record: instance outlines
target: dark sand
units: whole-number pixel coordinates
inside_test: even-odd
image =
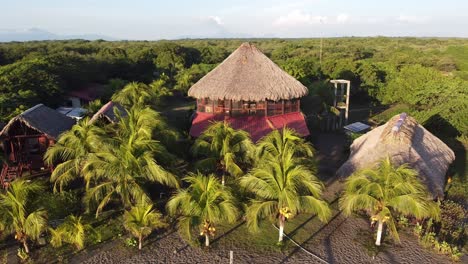
[[[86,263],[93,264],[116,263],[229,263],[229,250],[234,250],[234,263],[324,263],[305,253],[300,249],[293,249],[289,252],[282,253],[278,252],[268,252],[260,253],[243,249],[235,249],[213,244],[215,248],[208,250],[190,247],[181,239],[177,233],[173,232],[145,246],[141,252],[136,249],[125,248],[120,241],[110,242],[103,247],[90,252],[81,254],[74,258],[70,263]],[[311,239],[302,246],[330,263],[448,263],[452,263],[448,257],[436,254],[421,247],[415,237],[401,233],[402,245],[388,246],[373,259],[359,242],[357,232],[360,228],[368,229],[368,223],[362,218],[346,218],[340,215],[315,235],[311,234]]]

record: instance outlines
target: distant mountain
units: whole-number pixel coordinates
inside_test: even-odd
[[[20,30],[0,30],[0,42],[23,41],[49,40],[57,40],[78,39],[95,40],[100,39],[112,41],[117,39],[106,36],[95,34],[73,35],[61,35],[55,34],[45,30],[36,28],[30,28],[32,29]]]

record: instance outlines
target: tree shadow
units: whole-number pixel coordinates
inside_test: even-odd
[[[245,221],[243,221],[241,222],[224,233],[218,237],[212,240],[211,243],[214,244],[220,240],[222,238],[228,235],[236,230],[244,224],[245,224]]]
[[[449,168],[449,175],[454,174],[458,174],[458,176],[462,182],[466,182],[468,179],[466,178],[467,158],[466,148],[461,141],[456,138],[462,134],[462,133],[443,117],[438,114],[432,116],[424,123],[424,127],[439,138],[453,150],[455,154],[455,160]]]
[[[324,225],[319,229],[311,235],[311,236],[301,243],[300,242],[300,246],[305,248],[304,246],[310,241],[314,238],[323,230],[328,226],[328,224],[334,220],[341,215],[342,212],[340,211],[334,216],[330,219],[328,223]],[[287,255],[280,263],[285,263],[295,254],[302,248],[299,247],[297,247]],[[332,232],[332,233],[340,227],[346,220],[346,217]],[[329,257],[331,253],[332,256],[332,251],[329,252],[327,247],[327,256]],[[287,235],[290,237],[290,236],[288,233]],[[331,248],[331,243],[330,245],[330,250]],[[327,237],[329,238],[329,237],[331,234]]]

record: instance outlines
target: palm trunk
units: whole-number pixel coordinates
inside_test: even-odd
[[[209,239],[209,235],[207,234],[205,234],[205,246],[208,247],[209,247],[210,243]]]
[[[378,224],[377,236],[376,240],[375,245],[379,246],[381,245],[381,241],[383,226],[383,222],[384,221],[380,220],[379,219]]]
[[[23,240],[23,244],[25,251],[25,252],[29,254],[30,251],[29,250],[28,243],[27,245],[27,240],[25,240],[27,239]]]
[[[139,236],[139,250],[143,249],[142,248],[142,236]]]
[[[279,218],[279,240],[277,241],[281,242],[283,241],[284,233],[284,216],[280,215]]]
[[[222,179],[222,186],[225,186],[225,176],[223,172]]]

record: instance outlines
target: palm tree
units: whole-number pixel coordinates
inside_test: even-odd
[[[12,182],[5,193],[0,193],[0,231],[11,234],[15,233],[15,239],[23,244],[26,253],[29,253],[28,240],[37,240],[40,236],[47,226],[47,215],[46,211],[40,209],[33,211],[29,210],[30,199],[32,194],[41,191],[42,187],[38,183],[30,182],[20,179],[19,179]]]
[[[167,150],[157,141],[152,139],[154,128],[160,121],[156,112],[149,108],[142,109],[133,107],[128,113],[128,116],[119,120],[116,136],[94,153],[89,154],[83,169],[84,178],[86,182],[86,194],[84,198],[85,202],[90,206],[93,202],[97,202],[96,216],[98,216],[105,206],[115,197],[119,197],[123,206],[128,209],[133,205],[142,202],[150,203],[151,201],[149,197],[143,188],[144,182],[157,182],[172,187],[178,187],[178,181],[176,177],[158,164],[154,157],[160,158],[168,154]]]
[[[47,149],[44,158],[47,164],[52,165],[58,162],[62,162],[58,165],[57,165],[51,175],[51,181],[55,183],[53,188],[57,191],[57,184],[61,192],[64,186],[80,176],[84,163],[89,154],[99,149],[105,139],[105,134],[104,130],[94,125],[90,122],[89,118],[85,118],[77,124],[72,127],[72,129],[62,134],[56,144]]]
[[[417,218],[432,217],[437,219],[439,215],[439,208],[437,204],[429,199],[427,192],[424,186],[417,177],[417,172],[409,167],[405,164],[394,168],[389,157],[380,162],[377,168],[359,170],[346,180],[344,193],[340,199],[340,207],[347,216],[353,212],[361,210],[365,210],[370,214],[372,222],[378,222],[378,228],[376,242],[377,247],[381,244],[381,238],[384,223],[388,225],[395,240],[399,243],[399,239],[394,220],[396,215],[401,214],[407,216],[413,216]]]
[[[218,175],[221,174],[222,178],[222,185],[225,185],[225,174],[228,173],[232,176],[236,177],[242,175],[243,172],[241,168],[243,164],[247,164],[251,162],[251,158],[254,149],[248,133],[242,130],[236,130],[231,127],[225,122],[215,122],[206,129],[195,142],[192,148],[192,153],[196,156],[203,156],[204,158],[196,163],[198,168],[214,168]]]
[[[286,127],[284,127],[281,131],[275,130],[270,133],[263,138],[257,143],[256,156],[256,160],[259,161],[266,158],[278,158],[286,153],[290,153],[289,150],[292,149],[292,154],[294,155],[295,161],[307,166],[312,169],[315,164],[313,159],[311,159],[314,155],[314,150],[311,144],[306,141],[293,130]]]
[[[152,204],[140,204],[135,206],[134,206],[128,211],[124,212],[124,227],[138,239],[139,243],[139,250],[143,249],[142,248],[142,242],[144,238],[151,234],[154,229],[163,228],[168,225],[162,220],[162,215],[154,209]]]
[[[218,179],[213,175],[205,176],[199,173],[197,174],[191,174],[183,179],[190,185],[187,189],[179,190],[170,200],[167,204],[167,209],[170,215],[175,216],[179,216],[178,223],[178,228],[187,238],[191,239],[191,230],[199,226],[201,236],[205,236],[205,245],[208,247],[210,243],[209,236],[214,236],[216,230],[215,227],[218,223],[233,223],[239,217],[239,211],[235,204],[235,199],[228,188],[221,185]]]
[[[274,131],[265,137],[259,142],[258,147],[259,159],[254,169],[248,174],[240,179],[240,183],[247,191],[252,192],[255,196],[250,202],[246,212],[247,222],[248,227],[253,231],[257,231],[261,219],[268,218],[272,221],[278,220],[279,228],[279,242],[283,241],[284,231],[284,226],[287,219],[291,218],[300,213],[304,212],[317,214],[321,221],[327,221],[331,215],[331,211],[326,201],[321,198],[323,187],[322,183],[316,178],[309,166],[303,165],[305,159],[297,153],[304,152],[308,155],[312,155],[312,148],[301,139],[293,132],[285,128],[281,134],[279,131]]]
[[[49,228],[51,235],[51,241],[52,246],[57,247],[62,246],[63,242],[71,244],[75,246],[78,251],[84,248],[85,236],[85,232],[90,231],[95,232],[93,228],[88,224],[84,224],[81,217],[73,216],[75,215],[69,215],[62,224],[55,229]]]
[[[151,102],[156,96],[153,91],[153,90],[149,88],[147,84],[135,82],[130,82],[132,83],[127,84],[124,88],[116,93],[112,97],[112,101],[119,103],[128,109],[135,105],[147,106],[152,104]]]

